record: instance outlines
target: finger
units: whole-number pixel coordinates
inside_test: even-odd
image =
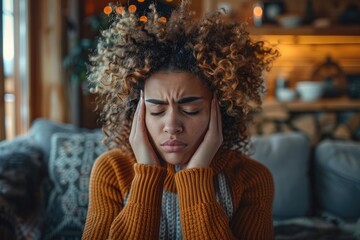
[[[213,98],[211,104],[210,123],[209,121],[209,131],[211,134],[215,132],[213,131],[217,131],[218,126],[217,121],[217,115],[216,102],[216,98]]]
[[[143,95],[143,91],[141,90],[140,96],[138,116],[137,115],[138,119],[137,128],[143,132],[145,128],[145,105]]]
[[[217,126],[218,130],[222,137],[222,119],[219,102],[216,98],[215,102],[217,115]]]
[[[136,119],[137,113],[135,110],[135,112],[132,123],[131,128],[130,134],[129,137],[130,141],[132,141],[135,135],[136,127]]]
[[[130,135],[129,138],[132,139],[134,138],[136,132],[138,119],[139,111],[141,104],[141,98],[140,98],[137,105],[133,118],[131,129]]]
[[[223,138],[222,123],[222,118],[221,114],[220,107],[218,100],[216,98],[216,102],[217,118],[217,126],[219,134],[219,135],[221,138],[223,142]]]

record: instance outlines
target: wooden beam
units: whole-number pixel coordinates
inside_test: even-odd
[[[3,60],[3,31],[0,31],[0,57],[1,55],[0,62],[0,141],[5,139],[5,101],[4,96],[5,98],[4,79]],[[0,13],[2,14],[3,11],[2,6],[2,1],[0,1]],[[0,20],[0,24],[2,30],[3,23],[3,20],[1,15]]]

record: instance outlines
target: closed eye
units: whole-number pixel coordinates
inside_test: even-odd
[[[198,114],[200,111],[185,111],[183,110],[184,113],[188,115],[192,115],[190,116]]]
[[[150,115],[154,116],[158,116],[162,114],[163,113],[165,112],[163,111],[159,112],[150,112]]]

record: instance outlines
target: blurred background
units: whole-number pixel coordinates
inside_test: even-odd
[[[94,100],[96,96],[92,94],[86,82],[86,61],[91,50],[95,45],[99,30],[106,27],[111,16],[121,10],[113,6],[109,8],[110,0],[0,0],[1,15],[0,22],[0,53],[1,57],[0,72],[0,139],[10,139],[27,131],[34,119],[41,117],[59,122],[68,123],[87,128],[97,128]],[[194,0],[190,6],[199,18],[204,12],[221,8],[229,12],[235,21],[247,22],[252,38],[265,41],[280,50],[281,56],[273,65],[271,72],[264,74],[267,91],[265,96],[264,109],[283,109],[274,114],[277,121],[283,119],[291,114],[309,112],[314,113],[325,110],[334,113],[327,118],[336,118],[339,112],[360,112],[360,1],[356,0],[274,0],[262,1],[240,0]],[[150,0],[116,1],[123,6],[131,8],[141,18],[146,12]],[[169,13],[179,2],[178,0],[155,0],[165,20]],[[270,132],[269,128],[262,128],[262,133]]]

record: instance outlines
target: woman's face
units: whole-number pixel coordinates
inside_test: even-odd
[[[198,147],[202,140],[208,128],[212,95],[210,91],[197,76],[187,72],[156,72],[145,81],[144,90],[144,96],[146,107],[146,111],[145,120],[151,143],[156,150],[161,159],[173,165],[182,165],[187,163]]]

